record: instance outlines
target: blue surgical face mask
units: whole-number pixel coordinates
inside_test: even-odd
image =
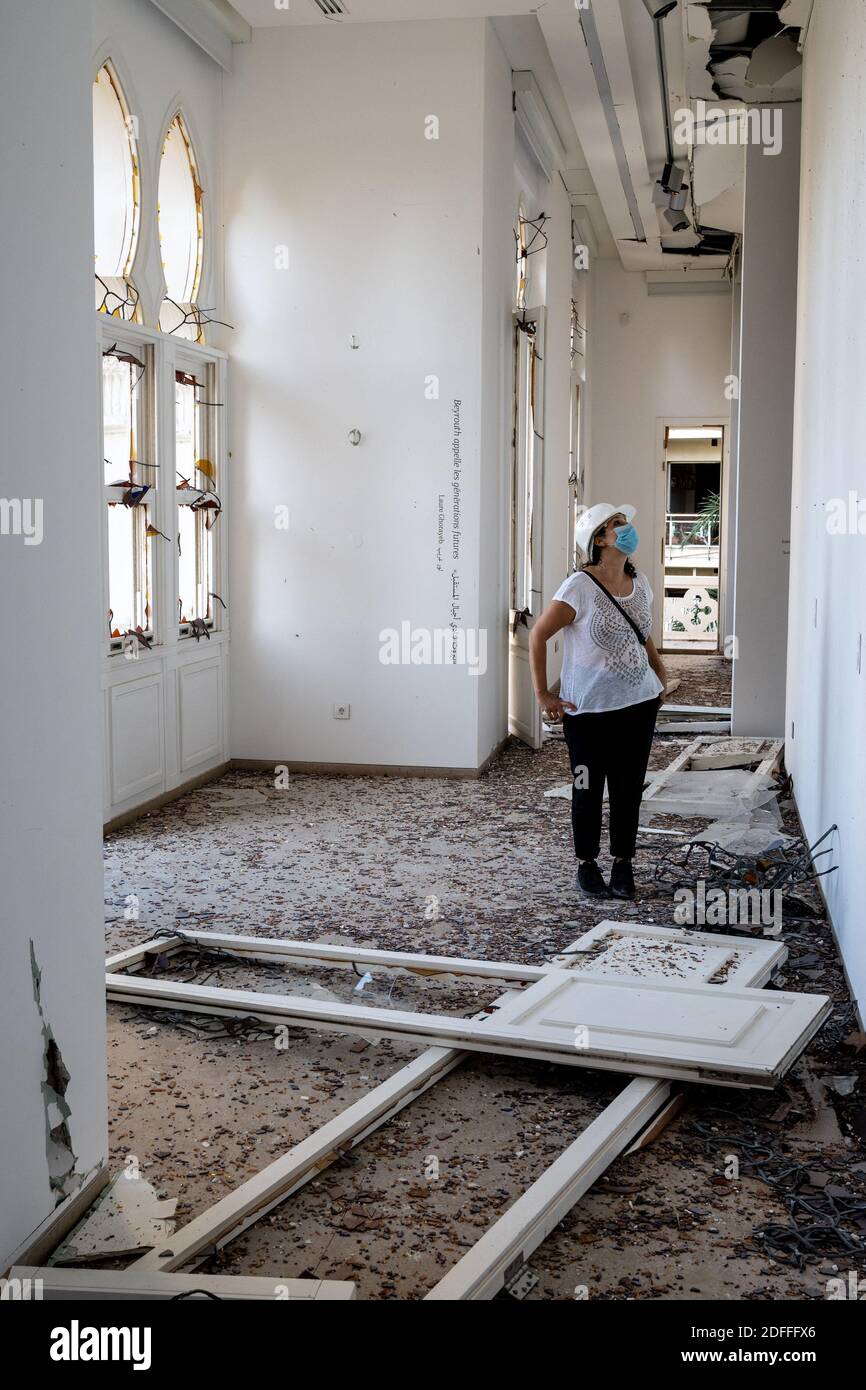
[[[637,531],[631,523],[624,525],[620,525],[613,528],[616,536],[615,547],[625,554],[630,556],[637,550],[639,543],[639,536]]]

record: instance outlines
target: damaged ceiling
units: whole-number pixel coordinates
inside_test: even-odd
[[[700,101],[729,113],[760,105],[779,107],[802,98],[802,48],[813,0],[742,0],[735,4],[701,0],[681,0],[683,57],[680,86],[671,83],[670,94],[673,110],[685,104],[695,111]],[[687,149],[690,178],[690,220],[693,227],[710,226],[736,234],[742,233],[745,159],[742,144],[694,143]],[[663,237],[663,245],[668,251],[683,249],[675,238]],[[673,32],[666,35],[667,42],[677,42]],[[684,239],[697,241],[691,230]]]
[[[250,25],[366,24],[397,19],[491,18],[513,69],[533,71],[565,146],[567,163],[559,172],[598,256],[619,256],[625,268],[681,280],[724,280],[744,221],[745,143],[704,141],[703,132],[671,142],[677,120],[684,111],[696,114],[701,101],[727,113],[715,123],[759,105],[781,106],[801,100],[802,50],[814,0],[597,0],[592,4],[553,0],[537,6],[532,0],[357,0],[339,6],[311,0],[277,8],[272,0],[233,0]]]
[[[802,27],[811,6],[786,0],[740,0],[739,4],[720,4],[715,0],[708,5],[689,0],[688,8],[704,30],[704,40],[708,42],[707,71],[711,79],[712,93],[716,98],[758,103],[799,99],[802,91],[800,42]]]
[[[755,107],[767,105],[776,108],[801,99],[802,44],[811,11],[811,0],[749,0],[723,4],[713,0],[617,0],[580,9],[551,3],[536,12],[617,251],[626,269],[666,273],[673,279],[722,279],[743,226],[745,135],[737,136],[738,122],[759,120]],[[711,128],[701,101],[715,111],[715,129]],[[728,128],[727,138],[718,138],[720,125]]]

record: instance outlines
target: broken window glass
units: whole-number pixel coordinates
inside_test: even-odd
[[[214,526],[222,507],[217,491],[216,449],[218,404],[214,399],[216,371],[211,364],[195,371],[178,370],[175,375],[175,465],[177,472],[178,534],[178,616],[182,636],[189,636],[192,624],[214,626],[215,549]]]
[[[159,326],[162,331],[196,341],[202,341],[205,320],[197,306],[203,255],[203,220],[202,193],[191,141],[182,117],[179,112],[170,124],[165,138],[160,165],[158,196],[158,220],[161,252],[165,282],[165,298],[161,308]]]
[[[95,275],[96,310],[124,320],[140,321],[139,298],[131,277],[138,237],[140,206],[140,182],[137,149],[137,122],[130,113],[117,76],[111,64],[106,62],[100,69],[93,86]]]

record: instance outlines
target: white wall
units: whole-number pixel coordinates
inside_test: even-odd
[[[740,337],[734,624],[737,647],[733,670],[733,730],[734,734],[780,736],[784,722],[789,572],[792,423],[794,395],[800,145],[800,106],[796,102],[782,107],[782,148],[776,156],[767,156],[760,145],[747,146],[744,229],[741,274],[742,291]]]
[[[100,845],[101,748],[98,629],[99,613],[97,439],[92,260],[91,51],[88,3],[80,0],[45,7],[25,0],[0,0],[0,182],[7,204],[0,272],[3,332],[0,336],[0,413],[4,422],[0,472],[0,497],[42,499],[43,540],[27,547],[23,535],[0,534],[0,629],[3,633],[0,873],[3,924],[0,933],[0,978],[3,982],[0,1153],[0,1271],[13,1250],[106,1158],[102,876]],[[62,1119],[56,1108],[46,1108],[43,1027],[50,1029],[71,1078],[65,1096],[73,1161],[46,1133]],[[31,944],[42,976],[40,1017],[30,959]],[[49,1186],[48,1149],[58,1165],[59,1189]]]
[[[510,86],[489,23],[469,20],[256,32],[251,45],[235,50],[235,74],[226,85],[226,149],[228,318],[239,325],[232,344],[233,493],[232,548],[232,756],[259,760],[474,768],[494,743],[503,705],[503,659],[480,681],[461,666],[382,665],[379,631],[402,626],[446,629],[452,616],[452,581],[459,585],[458,623],[467,627],[503,625],[498,593],[503,571],[502,486],[511,462],[501,454],[503,280],[483,261],[488,243],[504,255],[508,237],[496,221],[503,205],[492,171],[511,167]],[[452,560],[452,402],[461,400],[461,555]],[[437,557],[438,496],[445,514],[445,544]],[[425,399],[425,381],[434,373],[440,380],[439,400]],[[290,530],[275,529],[275,507],[289,507]],[[438,117],[439,139],[425,140],[426,117]],[[351,704],[351,720],[333,719],[336,702]],[[289,270],[277,269],[280,246],[288,250]],[[354,427],[363,433],[360,447],[347,442]]]
[[[866,534],[828,535],[828,501],[865,496],[861,422],[866,355],[862,307],[866,299],[866,271],[861,250],[861,230],[866,214],[866,168],[862,156],[866,119],[862,82],[866,55],[866,11],[858,0],[816,0],[806,48],[802,144],[801,234],[797,342],[786,757],[806,834],[814,840],[834,823],[840,828],[833,840],[838,871],[822,881],[856,998],[866,999],[866,935],[862,920],[866,895],[866,784],[866,662],[857,663],[860,640],[866,628]]]
[[[161,394],[156,444],[159,488],[151,503],[154,522],[171,541],[153,540],[150,552],[156,603],[162,610],[154,649],[129,662],[122,655],[104,656],[101,664],[105,765],[103,815],[106,823],[222,764],[228,759],[228,632],[232,614],[219,612],[221,631],[210,640],[178,639],[176,617],[176,567],[172,398],[176,352],[191,350],[184,341],[165,336],[156,348],[153,370]],[[180,108],[192,142],[203,193],[204,257],[199,305],[225,320],[222,215],[222,70],[158,8],[144,0],[92,0],[92,76],[108,58],[114,65],[136,124],[141,182],[141,223],[132,277],[140,296],[145,327],[156,330],[164,289],[157,218],[157,193],[161,151],[165,130]],[[221,468],[219,490],[227,511],[216,524],[220,576],[215,590],[225,596],[230,482]],[[208,345],[231,349],[232,331],[216,324],[205,331]],[[102,600],[99,621],[100,640],[106,635]]]
[[[643,275],[624,271],[618,261],[596,259],[592,285],[592,326],[590,338],[592,417],[585,502],[631,503],[639,509],[635,523],[643,538],[636,564],[648,575],[655,590],[655,637],[659,640],[662,615],[659,550],[661,517],[657,513],[660,489],[659,420],[690,416],[711,423],[728,419],[731,409],[725,397],[725,380],[730,371],[731,301],[727,294],[648,295]]]

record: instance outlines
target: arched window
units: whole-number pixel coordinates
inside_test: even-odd
[[[163,331],[201,342],[203,325],[196,302],[201,278],[203,243],[202,193],[192,145],[182,117],[179,112],[168,127],[161,156],[158,193],[158,215],[161,252],[166,288],[166,296],[161,309],[159,326]]]
[[[138,320],[138,295],[130,278],[138,236],[140,201],[139,167],[136,146],[136,121],[130,114],[119,82],[110,62],[100,68],[93,85],[95,255],[96,310],[127,320]]]

